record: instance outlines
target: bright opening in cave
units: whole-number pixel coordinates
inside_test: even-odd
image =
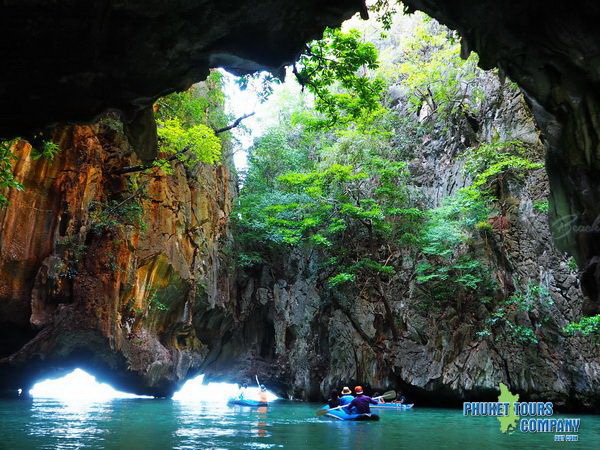
[[[51,398],[70,401],[102,401],[120,398],[151,398],[144,396],[140,396],[133,394],[121,392],[116,390],[108,384],[98,382],[95,377],[80,369],[75,369],[74,371],[60,378],[48,380],[36,383],[29,392],[32,397],[37,398]]]
[[[213,382],[211,383],[203,384],[204,379],[204,375],[200,375],[187,381],[178,392],[174,394],[173,399],[180,401],[207,402],[215,402],[213,403],[225,402],[229,399],[238,396],[240,391],[237,384],[226,383],[222,382],[218,383]],[[259,387],[255,386],[249,386],[245,391],[244,398],[250,400],[258,400]],[[274,393],[267,391],[268,397],[268,401],[272,401],[278,398]]]

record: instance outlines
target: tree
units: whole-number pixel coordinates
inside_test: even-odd
[[[294,66],[294,72],[300,84],[306,87],[315,97],[315,108],[317,112],[323,114],[323,118],[315,121],[314,126],[329,127],[341,124],[346,124],[380,108],[380,101],[384,86],[383,80],[368,74],[378,67],[378,55],[375,46],[370,43],[360,42],[361,35],[356,29],[345,33],[338,29],[326,28],[322,39],[309,43]]]

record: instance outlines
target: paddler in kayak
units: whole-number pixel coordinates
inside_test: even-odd
[[[356,386],[355,389],[356,397],[352,401],[347,408],[351,414],[371,414],[370,404],[378,405],[378,401],[375,400],[370,397],[363,394],[363,390],[361,386]]]
[[[334,408],[340,406],[340,397],[339,393],[337,389],[333,389],[330,393],[328,401],[328,404],[329,408]]]
[[[244,400],[245,392],[248,386],[247,383],[243,383],[240,387],[239,389],[238,398],[240,400]]]
[[[354,397],[349,387],[345,386],[342,390],[340,399],[340,405],[343,406],[349,405],[354,399]]]
[[[258,401],[262,403],[268,403],[267,389],[266,388],[264,385],[260,385],[260,390],[258,396]]]
[[[406,403],[406,399],[402,392],[400,391],[398,391],[397,398],[391,402],[393,403],[402,404]]]

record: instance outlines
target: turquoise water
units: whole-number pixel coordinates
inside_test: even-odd
[[[578,442],[553,442],[554,433],[527,434],[523,433],[501,434],[496,418],[465,418],[460,410],[417,408],[411,411],[383,411],[379,422],[344,422],[313,416],[319,405],[281,401],[275,402],[267,411],[216,404],[184,402],[175,400],[123,399],[92,403],[66,403],[55,400],[36,399],[31,401],[6,400],[0,401],[0,449],[91,449],[98,448],[121,449],[194,449],[198,448],[255,449],[281,448],[302,449],[338,449],[439,448],[452,449],[491,448],[600,448],[600,416],[572,414],[568,416],[582,418]]]

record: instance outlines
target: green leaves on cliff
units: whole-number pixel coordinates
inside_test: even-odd
[[[158,135],[161,142],[161,151],[169,155],[176,155],[178,160],[189,166],[199,163],[213,164],[219,161],[221,157],[221,142],[212,129],[205,125],[201,124],[185,127],[178,118],[174,118],[158,122]],[[156,160],[155,166],[160,167],[169,171],[162,160]]]
[[[22,190],[23,186],[16,178],[13,172],[13,168],[15,163],[18,159],[14,152],[14,146],[21,139],[18,138],[5,141],[0,141],[0,207],[7,205],[8,199],[5,194],[7,189],[13,189]],[[32,159],[36,160],[42,158],[52,160],[60,150],[59,146],[50,140],[42,140],[39,149],[32,146],[31,155]]]
[[[414,111],[418,112],[427,107],[426,114],[434,114],[439,118],[447,118],[451,115],[464,112],[476,112],[483,98],[483,92],[476,81],[482,72],[477,68],[477,58],[474,53],[466,60],[460,59],[460,46],[457,35],[434,21],[427,20],[418,25],[405,44],[401,62],[398,66],[398,73],[403,85],[408,91],[408,99]]]
[[[161,169],[166,173],[172,173],[171,162],[176,159],[189,167],[193,167],[199,163],[212,164],[219,162],[222,156],[222,146],[221,139],[216,136],[214,129],[222,127],[227,123],[228,116],[224,112],[224,103],[225,99],[222,87],[222,75],[217,71],[213,71],[203,85],[193,86],[185,92],[175,93],[161,99],[156,103],[157,130],[160,146],[161,157],[153,161],[153,166]]]
[[[465,160],[465,171],[474,178],[472,184],[464,190],[464,193],[474,199],[486,196],[491,200],[501,198],[506,188],[506,182],[510,179],[520,179],[527,171],[544,168],[543,163],[531,160],[528,149],[523,142],[516,140],[503,141],[498,140],[488,143],[484,143],[468,151]]]
[[[600,314],[595,316],[584,317],[579,321],[570,323],[564,327],[563,331],[568,334],[573,335],[581,335],[583,336],[594,335],[598,338],[600,338]]]
[[[488,295],[493,290],[494,284],[489,274],[489,269],[468,245],[477,233],[477,224],[487,219],[489,212],[487,205],[481,201],[474,201],[462,195],[447,198],[441,207],[430,210],[420,240],[422,253],[425,258],[416,268],[417,282],[424,294],[423,304],[429,306],[440,306],[450,301],[459,303],[471,294]]]
[[[23,188],[22,184],[18,182],[13,173],[13,165],[16,160],[16,156],[13,152],[13,146],[17,140],[12,140],[8,141],[0,141],[0,207],[4,206],[9,202],[5,194],[7,189],[13,189],[22,190]]]
[[[506,184],[508,180],[518,181],[526,171],[542,168],[542,164],[529,159],[529,151],[521,141],[512,140],[483,143],[467,151],[465,158],[465,172],[474,178],[471,184],[452,197],[446,199],[443,205],[428,212],[428,219],[421,239],[422,251],[427,260],[417,266],[417,281],[430,300],[460,299],[470,293],[482,296],[490,295],[495,288],[487,267],[483,263],[484,258],[476,256],[477,252],[473,245],[478,236],[494,231],[494,222],[501,232],[507,225],[505,199],[508,189]],[[498,210],[499,215],[494,216],[494,209]]]

